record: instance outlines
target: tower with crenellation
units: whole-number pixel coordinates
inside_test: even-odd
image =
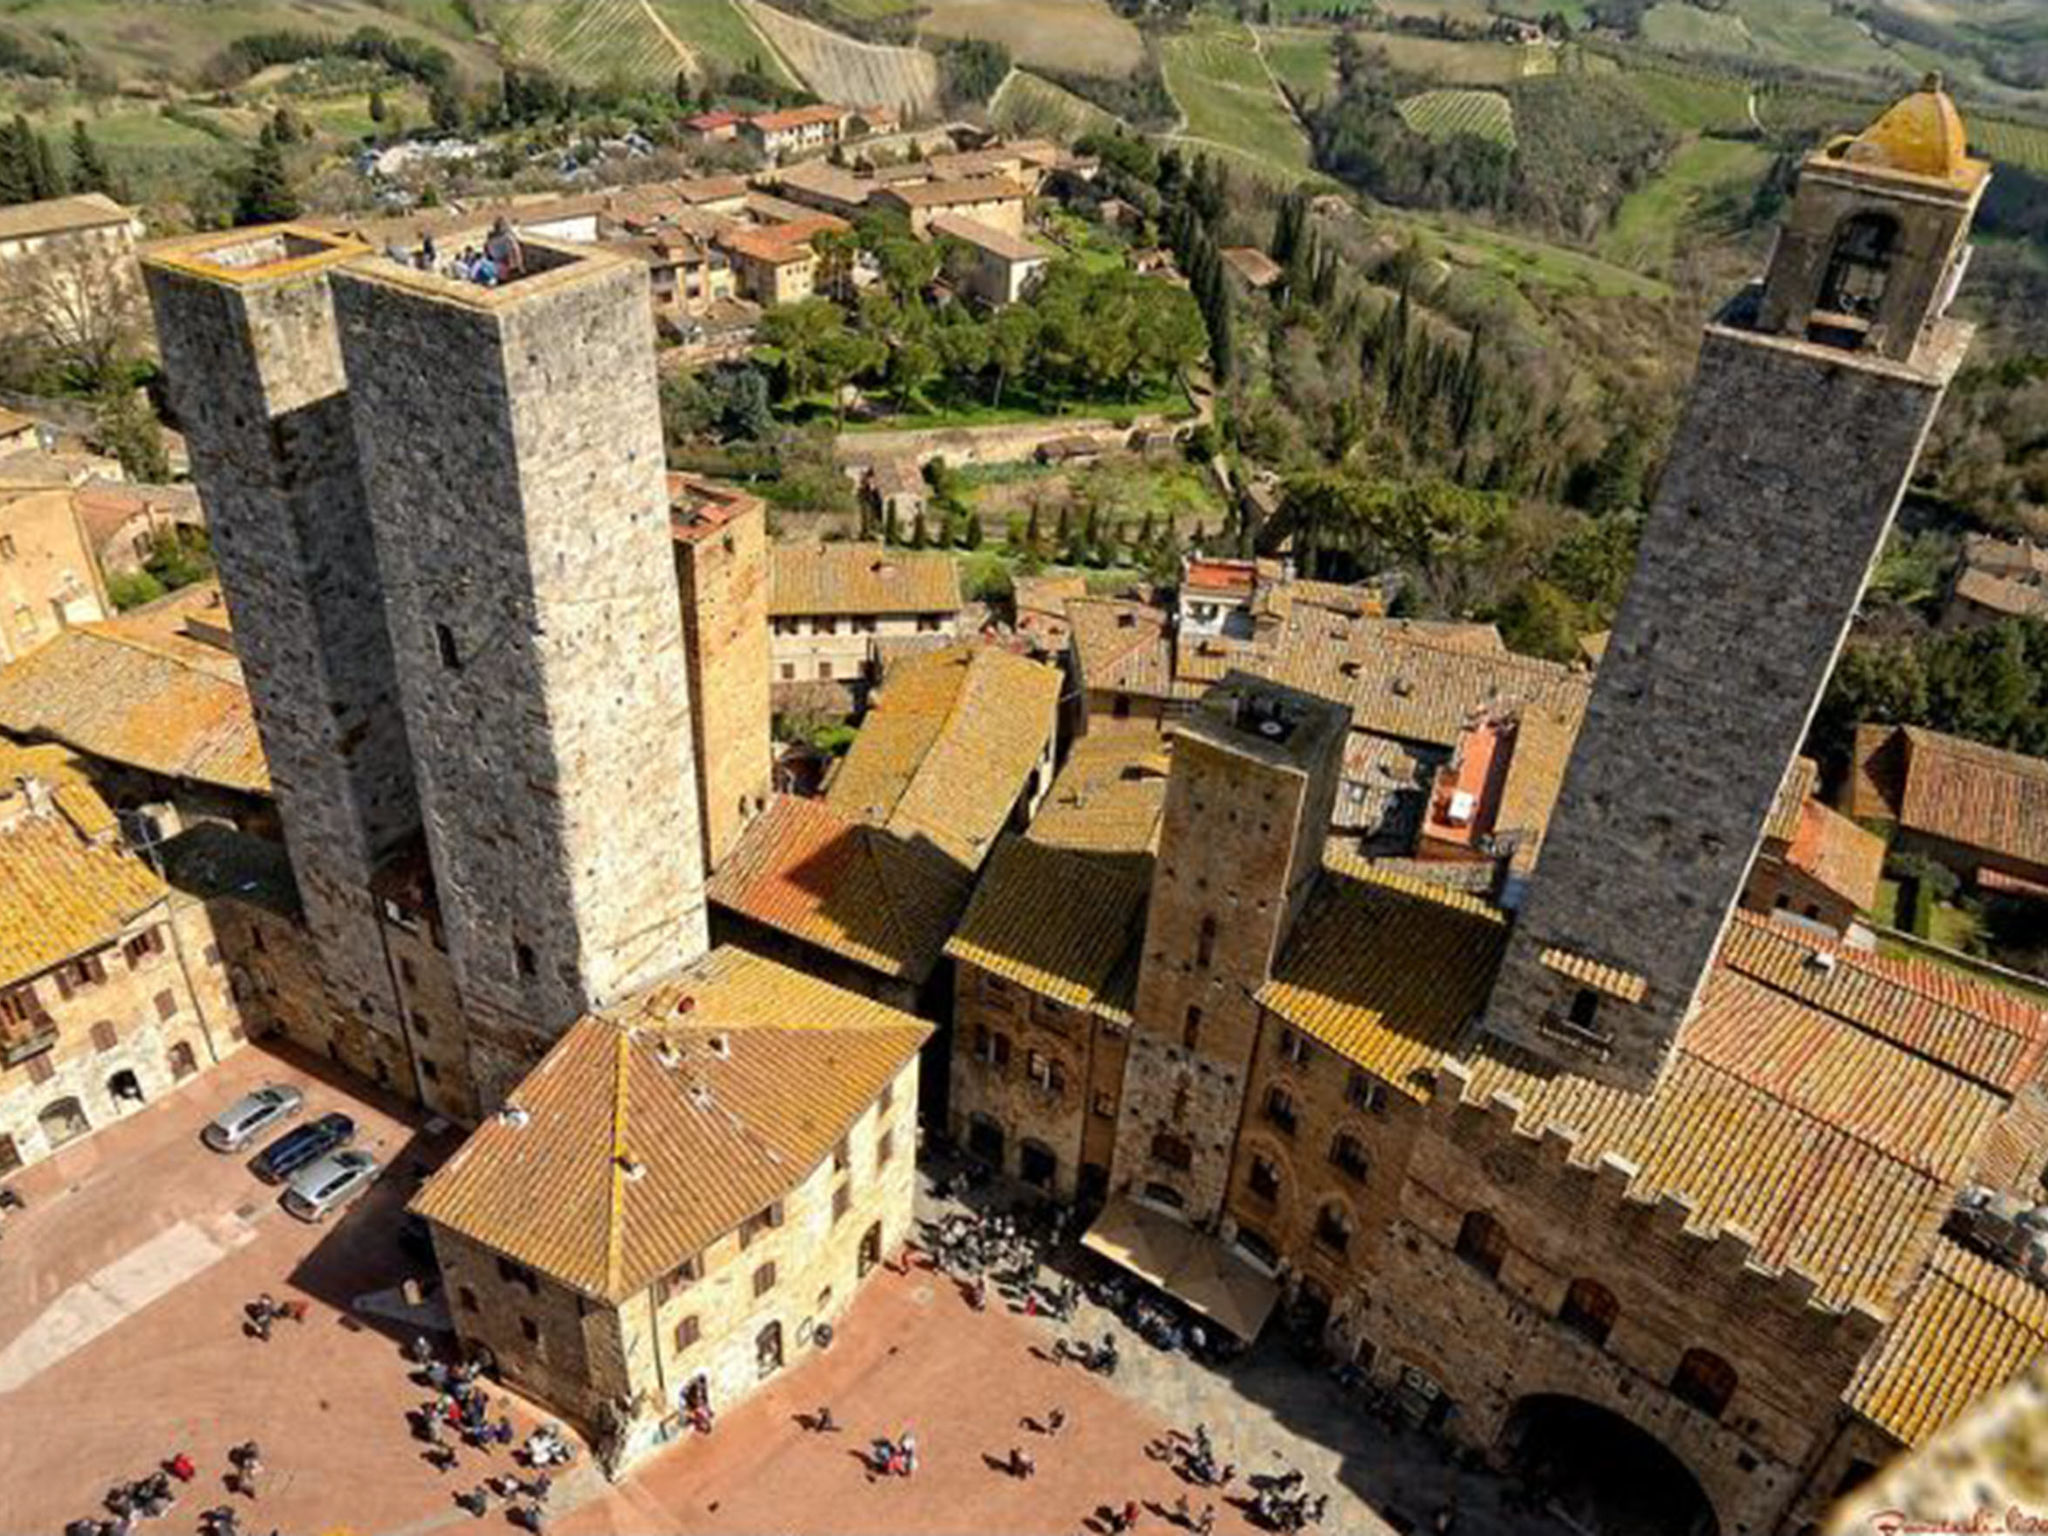
[[[1490,1031],[1599,1080],[1638,1089],[1653,1084],[1697,998],[1744,884],[1774,798],[1805,735],[1938,406],[1967,349],[1971,328],[1947,314],[1967,260],[1967,233],[1990,170],[1968,154],[1964,126],[1933,78],[1859,135],[1838,139],[1807,159],[1764,279],[1738,296],[1707,326],[1695,382],[1643,533],[1640,555],[1485,1017]]]

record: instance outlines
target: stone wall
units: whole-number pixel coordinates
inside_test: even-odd
[[[418,810],[330,291],[330,267],[354,248],[342,246],[320,261],[279,264],[274,279],[259,265],[232,271],[206,266],[205,251],[235,262],[248,237],[213,236],[193,260],[152,259],[145,268],[173,405],[206,506],[209,530],[302,900],[335,996],[377,1030],[397,1033],[396,1005],[378,939],[368,884],[379,861],[417,829]]]
[[[1693,1002],[1743,885],[1765,821],[1807,727],[1946,381],[1837,350],[1710,326],[1694,384],[1544,843],[1542,866],[1516,924],[1487,1017],[1497,1033],[1607,1081],[1640,1087],[1652,1081]],[[1580,987],[1542,963],[1552,948],[1641,978],[1641,1002],[1600,995],[1593,1029],[1568,1035],[1560,1028]]]
[[[1022,1178],[1021,1149],[1025,1141],[1035,1142],[1055,1159],[1049,1192],[1064,1201],[1074,1200],[1086,1149],[1091,1084],[1096,1078],[1096,1041],[1109,1027],[1094,1014],[1059,1003],[963,962],[957,966],[955,1028],[950,1067],[949,1134],[957,1145],[967,1145],[970,1120],[979,1114],[1003,1128],[1002,1172]],[[997,1061],[983,1055],[982,1031],[991,1043],[1000,1037],[1009,1043]],[[1045,1085],[1055,1069],[1060,1086],[1055,1092]]]
[[[470,1062],[468,1021],[446,948],[436,941],[436,925],[422,918],[396,922],[387,910],[381,925],[390,963],[397,977],[399,998],[413,1055],[419,1100],[430,1110],[465,1125],[474,1124],[501,1101],[502,1096],[486,1105],[480,1101]]]
[[[496,1252],[445,1228],[433,1226],[433,1242],[451,1322],[465,1350],[494,1364],[501,1376],[563,1416],[587,1427],[596,1423],[600,1404],[617,1399],[628,1387],[619,1312],[592,1301],[550,1278],[504,1263]]]
[[[706,941],[695,776],[644,266],[529,242],[530,276],[489,291],[367,257],[335,276],[335,295],[440,910],[465,1007],[519,1021],[544,1042],[594,1007],[627,995],[703,953]]]
[[[737,843],[746,826],[765,806],[774,781],[770,727],[770,664],[768,613],[769,561],[765,508],[751,498],[720,527],[675,544],[682,611],[706,870],[715,868]]]

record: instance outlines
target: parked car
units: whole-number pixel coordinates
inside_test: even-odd
[[[268,1128],[300,1112],[305,1097],[298,1088],[287,1085],[266,1085],[246,1095],[214,1118],[202,1132],[202,1139],[207,1146],[219,1152],[238,1152]]]
[[[258,1177],[270,1184],[280,1183],[318,1158],[351,1142],[357,1128],[349,1116],[337,1112],[325,1114],[313,1121],[285,1133],[270,1144],[255,1160],[252,1167]]]
[[[282,1200],[283,1208],[300,1219],[315,1223],[321,1222],[364,1190],[379,1171],[378,1159],[366,1151],[351,1149],[330,1152],[293,1176]]]

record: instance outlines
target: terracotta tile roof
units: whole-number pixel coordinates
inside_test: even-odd
[[[582,1293],[613,1304],[626,1300],[798,1186],[919,1051],[931,1028],[911,1016],[730,946],[711,953],[676,978],[576,1024],[507,1100],[527,1118],[513,1125],[502,1114],[484,1123],[415,1197],[412,1210]]]
[[[1896,821],[1903,788],[1906,739],[1902,729],[1884,724],[1865,723],[1854,731],[1851,770],[1840,799],[1840,809],[1858,821]]]
[[[814,252],[802,242],[783,238],[780,233],[748,228],[720,232],[716,242],[730,253],[770,265],[787,265],[814,260]]]
[[[1816,760],[1802,756],[1795,758],[1775,799],[1763,832],[1764,839],[1790,845],[1797,834],[1801,822],[1803,805],[1814,793],[1818,782],[1819,768]]]
[[[1786,857],[1789,864],[1860,911],[1870,908],[1876,902],[1887,846],[1884,840],[1813,798],[1802,804],[1799,825]]]
[[[1074,1008],[1104,1008],[1114,1017],[1128,1017],[1127,1006],[1112,994],[1117,977],[1142,941],[1151,859],[1147,856],[1108,856],[1040,843],[1034,839],[1012,835],[1002,838],[946,954]]]
[[[1083,689],[1120,692],[1139,697],[1169,699],[1194,699],[1202,691],[1199,682],[1177,681],[1168,615],[1149,604],[1120,599],[1077,599],[1067,603],[1070,644]]]
[[[1496,839],[1511,842],[1511,868],[1525,874],[1537,860],[1583,718],[1588,696],[1582,692],[1565,691],[1551,701],[1528,704],[1518,711],[1514,741],[1493,825]]]
[[[1041,843],[1096,853],[1149,855],[1156,849],[1167,789],[1172,741],[1139,732],[1096,732],[1076,740],[1030,826],[1030,837]]]
[[[1936,1245],[1930,1264],[1877,1347],[1864,1362],[1844,1397],[1850,1407],[1907,1446],[1918,1446],[1980,1396],[2000,1386],[2048,1350],[2048,1291],[1945,1239]]]
[[[854,743],[831,780],[826,800],[840,815],[883,827],[904,841],[928,841],[971,871],[983,863],[1052,740],[1061,679],[1054,669],[1006,650],[969,643],[957,643],[895,662],[872,697]]]
[[[1259,992],[1257,1001],[1274,1015],[1413,1098],[1426,1098],[1427,1091],[1416,1075],[1437,1065],[1484,1003],[1507,931],[1503,915],[1476,897],[1333,857],[1293,932],[1272,978]],[[1415,963],[1424,957],[1455,957],[1455,964]]]
[[[1737,910],[1723,944],[1722,960],[1777,990],[1830,1013],[2005,1095],[2015,1093],[2040,1073],[2048,1046],[2048,1014],[2015,992],[1974,981],[1946,969],[1816,941],[1808,931],[1777,923],[1762,915]]]
[[[1970,848],[2048,867],[2048,761],[1915,727],[1902,727],[1907,752],[1897,816],[1901,826]]]
[[[1050,252],[1032,242],[965,215],[943,213],[933,217],[930,228],[937,234],[958,240],[977,249],[1011,262],[1050,260]]]
[[[1545,948],[1539,958],[1544,966],[1576,982],[1630,1003],[1640,1003],[1646,992],[1646,981],[1642,976],[1578,953],[1559,948]]]
[[[1249,597],[1256,583],[1256,565],[1253,561],[1190,558],[1184,564],[1183,587],[1194,590],[1223,592]]]
[[[100,193],[87,193],[0,208],[0,240],[11,240],[66,233],[130,222],[137,216],[131,211]]]
[[[67,747],[56,743],[25,744],[0,736],[0,793],[10,792],[18,780],[36,778],[51,789],[58,809],[85,838],[104,839],[118,830],[118,817],[101,796],[83,761]]]
[[[774,616],[953,614],[963,607],[956,564],[944,554],[916,553],[868,543],[778,543],[774,546],[770,610]]]
[[[851,115],[851,109],[829,104],[817,104],[757,114],[747,119],[748,125],[763,133],[784,131],[815,124],[836,123]]]
[[[971,895],[973,874],[928,843],[907,843],[885,831],[842,816],[822,801],[779,795],[749,829],[707,886],[711,899],[732,912],[895,979],[921,984],[931,974]]]
[[[1241,663],[1247,671],[1350,705],[1354,730],[1447,748],[1454,746],[1469,720],[1482,710],[1538,704],[1559,710],[1582,711],[1591,678],[1557,664],[1503,652],[1489,653],[1371,620],[1351,620],[1297,607],[1273,645],[1256,650]]]
[[[895,201],[912,208],[975,205],[992,202],[1022,201],[1028,195],[1027,189],[1006,177],[993,175],[927,182],[906,186],[892,186],[879,189],[874,195],[878,200]]]
[[[269,779],[246,688],[232,658],[191,641],[174,647],[133,638],[121,619],[67,630],[43,648],[0,671],[0,730],[60,741],[89,756],[154,773],[254,794],[269,794]]]
[[[0,797],[0,985],[30,978],[81,952],[114,940],[130,920],[165,898],[167,888],[148,866],[105,834],[113,819],[73,766],[13,750],[6,752],[9,773],[39,777],[61,793],[55,804],[33,810],[18,789]]]
[[[1255,247],[1228,247],[1218,253],[1225,264],[1252,288],[1265,288],[1277,283],[1283,274],[1283,269],[1265,252]]]
[[[2048,614],[2048,591],[2031,581],[2002,575],[1989,570],[1968,567],[1957,576],[1952,589],[1955,598],[1996,613],[2019,617],[2038,617]]]

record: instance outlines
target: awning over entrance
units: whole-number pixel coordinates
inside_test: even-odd
[[[1279,1287],[1218,1241],[1174,1218],[1120,1197],[1112,1199],[1082,1241],[1085,1246],[1171,1295],[1205,1319],[1219,1325],[1246,1343],[1253,1342],[1278,1300]]]

